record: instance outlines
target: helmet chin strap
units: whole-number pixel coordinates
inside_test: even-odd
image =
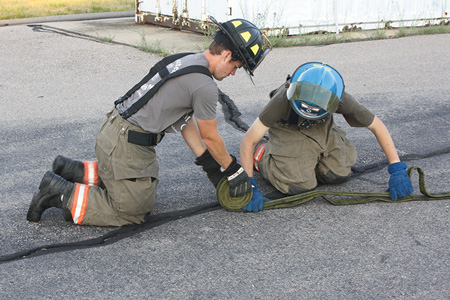
[[[246,69],[245,72],[246,73],[248,78],[249,78],[253,85],[255,85],[254,81],[253,81],[252,77],[248,71]]]
[[[327,115],[327,116],[321,119],[315,120],[311,120],[305,119],[299,124],[298,125],[298,129],[301,130],[306,130],[312,127],[317,124],[325,123],[326,121],[330,116],[331,115]]]

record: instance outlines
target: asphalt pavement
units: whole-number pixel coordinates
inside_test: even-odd
[[[202,35],[133,23],[132,17],[106,19],[25,23],[0,27],[0,102],[2,106],[0,154],[0,299],[7,299],[275,299],[450,299],[450,200],[391,203],[378,202],[351,206],[334,206],[320,198],[296,207],[252,213],[231,213],[217,207],[214,189],[200,168],[193,163],[194,157],[180,135],[168,134],[157,148],[160,172],[156,211],[152,215],[155,221],[151,226],[114,228],[78,226],[65,222],[59,209],[47,209],[39,223],[26,222],[26,213],[32,197],[45,171],[50,170],[53,159],[60,154],[76,159],[95,160],[94,147],[95,139],[105,113],[111,108],[113,102],[146,74],[148,70],[161,57],[134,48],[143,39],[171,51],[199,51],[208,43]],[[381,118],[390,131],[400,155],[409,166],[419,166],[424,170],[429,193],[450,192],[450,136],[449,127],[450,57],[448,53],[450,33],[392,39],[307,47],[276,48],[255,72],[254,86],[243,71],[218,83],[218,87],[235,103],[243,124],[250,125],[268,100],[268,94],[301,64],[310,61],[323,61],[337,68],[343,76],[347,91]],[[378,192],[387,190],[387,162],[376,140],[368,129],[349,127],[341,117],[336,117],[359,152],[354,176],[345,184],[324,186],[319,189],[360,192]],[[245,132],[227,119],[227,112],[218,106],[219,130],[230,153],[239,156],[239,143]],[[271,191],[270,186],[259,175],[256,179],[263,192]],[[97,37],[113,38],[116,43],[108,43]],[[418,195],[419,189],[416,175],[412,181]]]

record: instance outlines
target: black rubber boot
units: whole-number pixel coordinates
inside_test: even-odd
[[[84,183],[84,177],[85,171],[83,162],[70,159],[59,154],[54,160],[52,169],[54,173],[71,182]]]
[[[47,171],[44,175],[39,186],[39,190],[35,193],[30,204],[29,209],[27,215],[27,220],[33,222],[39,222],[42,214],[45,210],[51,207],[63,208],[63,207],[70,197],[74,187],[73,183],[66,181],[66,180],[50,171]]]
[[[196,165],[200,165],[206,173],[208,178],[213,184],[216,189],[219,182],[224,176],[222,172],[220,170],[220,166],[211,155],[209,151],[208,152],[208,148],[201,156],[196,158],[195,163]]]

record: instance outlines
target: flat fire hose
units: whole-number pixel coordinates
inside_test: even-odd
[[[264,203],[264,210],[293,207],[309,201],[317,197],[321,197],[334,205],[349,205],[369,203],[375,201],[393,202],[422,201],[450,199],[450,192],[439,194],[431,194],[427,192],[425,185],[425,175],[422,169],[418,167],[411,167],[407,169],[410,178],[414,170],[417,170],[419,177],[419,184],[421,195],[412,195],[396,200],[391,200],[389,192],[375,193],[366,192],[364,193],[315,190],[299,194],[268,201]],[[250,202],[252,195],[252,191],[241,197],[230,197],[228,181],[224,177],[219,183],[217,187],[216,194],[220,204],[224,208],[228,211],[239,212],[245,211],[241,208]],[[340,196],[339,199],[332,199],[326,196]]]

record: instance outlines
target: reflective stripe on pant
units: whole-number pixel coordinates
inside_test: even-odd
[[[263,156],[266,149],[267,143],[266,141],[262,142],[261,142],[256,145],[253,157],[253,164],[254,170],[258,171],[256,172],[261,172],[260,167],[260,162]]]
[[[82,161],[82,162],[84,166],[84,174],[83,183],[92,186],[98,186],[99,184],[98,169],[98,163],[95,161]]]
[[[144,131],[124,120],[114,111],[107,115],[98,136],[95,149],[98,162],[98,174],[106,188],[81,184],[77,184],[74,192],[68,203],[68,208],[71,212],[74,223],[81,225],[108,226],[121,226],[134,223],[140,223],[144,221],[145,215],[153,210],[156,202],[156,189],[158,182],[158,164],[154,147],[138,146],[128,142],[128,130]]]
[[[138,224],[143,222],[146,214],[154,209],[156,197],[156,187],[158,183],[157,179],[152,182],[150,178],[145,179],[141,178],[137,183],[126,180],[116,181],[117,187],[113,193],[99,187],[80,184],[76,184],[75,190],[72,197],[68,202],[68,209],[70,210],[74,224],[82,225],[105,226],[121,226],[134,223]],[[130,194],[129,190],[135,190],[139,193]],[[121,196],[128,197],[123,202]],[[111,193],[118,197],[120,198],[112,198]],[[141,188],[144,184],[147,188]]]
[[[86,210],[88,200],[88,196],[90,187],[89,185],[81,184],[77,183],[76,185],[75,183],[75,189],[71,207],[71,214],[73,218],[73,222],[76,224],[82,224]]]

